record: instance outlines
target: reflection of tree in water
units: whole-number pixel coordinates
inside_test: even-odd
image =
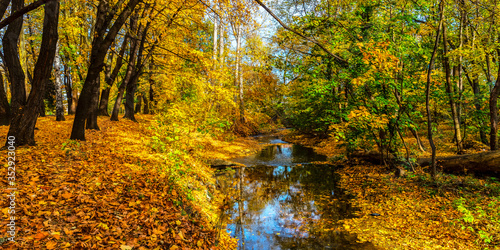
[[[304,165],[271,167],[267,166],[255,166],[237,170],[235,176],[227,178],[227,181],[233,181],[233,199],[234,203],[231,210],[227,211],[231,216],[236,232],[235,236],[240,239],[240,249],[244,249],[243,240],[252,241],[253,237],[271,237],[276,249],[315,249],[325,246],[342,246],[349,249],[356,241],[355,236],[333,230],[328,230],[336,227],[335,222],[351,216],[353,210],[343,192],[336,184],[339,177],[334,171],[334,166],[305,164]],[[273,218],[267,218],[264,214],[269,208],[278,207]],[[245,239],[245,230],[262,236],[249,236]],[[280,236],[273,232],[269,232],[269,228],[279,230]],[[321,228],[317,226],[317,221],[329,221],[322,224]],[[357,249],[362,245],[355,245]],[[325,224],[329,228],[324,228]]]

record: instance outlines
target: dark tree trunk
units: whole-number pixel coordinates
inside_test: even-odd
[[[457,111],[457,103],[455,102],[454,95],[456,94],[452,87],[451,78],[451,69],[448,56],[447,45],[447,35],[445,26],[444,24],[442,28],[443,40],[443,64],[445,71],[445,80],[446,92],[448,96],[448,99],[451,111],[454,128],[455,134],[455,139],[458,153],[463,153],[463,141],[461,133],[459,113]]]
[[[115,67],[112,72],[111,69],[112,58],[107,66],[106,79],[105,77],[106,83],[106,88],[102,91],[100,104],[99,105],[99,115],[106,116],[110,116],[108,112],[108,107],[110,91],[113,84],[118,75],[121,68],[123,64],[123,58],[128,45],[129,37],[127,34],[123,43],[118,56]]]
[[[98,116],[99,96],[100,83],[100,79],[99,77],[95,80],[97,81],[97,85],[94,89],[95,93],[94,91],[91,101],[90,108],[90,112],[88,117],[86,121],[86,129],[100,130],[100,129],[97,122]]]
[[[141,75],[144,64],[143,63],[143,55],[145,47],[146,37],[149,28],[150,22],[145,25],[147,26],[140,25],[137,30],[138,38],[140,40],[140,44],[135,44],[137,52],[137,62],[132,72],[132,78],[127,83],[126,87],[125,106],[125,113],[124,117],[133,121],[136,122],[134,109],[135,93],[137,86],[139,76]],[[150,53],[151,51],[154,49],[150,49]]]
[[[119,121],[118,117],[120,106],[122,103],[124,93],[130,81],[132,81],[136,59],[139,48],[138,44],[137,39],[131,37],[130,44],[130,53],[126,74],[122,82],[119,87],[117,97],[115,102],[110,120],[113,121]],[[133,31],[137,30],[137,22],[138,16],[134,15],[130,20],[130,30]]]
[[[139,72],[136,72],[131,80],[127,85],[127,87],[125,99],[125,114],[123,118],[126,118],[131,120],[135,122],[138,122],[135,118],[134,111],[134,102],[135,98],[134,98],[137,85],[137,81],[139,76]]]
[[[114,15],[109,15],[109,11],[120,7],[111,6],[105,1],[100,1],[99,4],[94,27],[94,37],[92,43],[90,62],[86,79],[81,92],[70,138],[74,140],[85,140],[85,122],[89,115],[91,110],[91,102],[96,92],[96,88],[98,85],[97,79],[103,67],[104,61],[107,53],[116,36],[123,25],[141,0],[130,0],[120,14]],[[117,16],[116,20],[112,21],[115,16]]]
[[[74,104],[73,103],[73,96],[71,84],[71,80],[67,66],[65,66],[64,75],[64,82],[66,93],[66,97],[68,105],[68,111],[67,109],[68,115],[73,114],[74,114],[73,109]]]
[[[108,112],[109,95],[110,95],[111,88],[112,87],[108,86],[101,92],[101,98],[99,103],[98,114],[100,116],[110,116]]]
[[[497,137],[498,129],[498,124],[499,120],[498,113],[498,105],[497,107],[498,100],[500,93],[500,77],[500,67],[499,69],[497,79],[495,85],[490,94],[489,102],[490,114],[490,149],[493,150],[497,150],[498,148],[498,141]]]
[[[150,66],[149,83],[150,86],[149,91],[149,102],[148,100],[147,103],[145,99],[145,106],[147,106],[148,110],[148,112],[144,111],[145,114],[154,113],[154,109],[157,105],[156,104],[156,100],[154,97],[154,89],[155,81],[152,76],[153,68],[155,67],[154,64],[154,58],[152,57],[151,56],[149,68]]]
[[[11,92],[12,96],[11,103],[11,111],[14,116],[21,112],[20,108],[26,104],[25,75],[20,62],[18,46],[19,38],[23,23],[23,18],[19,18],[9,24],[9,25],[3,38],[3,47],[5,64],[9,72],[8,76],[11,84]],[[24,0],[12,0],[11,13],[21,9],[24,5]],[[43,93],[41,93],[42,97]]]
[[[139,47],[137,58],[137,63],[134,69],[134,76],[127,86],[126,98],[125,109],[125,113],[124,118],[127,118],[135,122],[137,122],[134,115],[135,114],[134,109],[135,92],[137,88],[138,80],[139,77],[142,73],[143,68],[145,64],[143,61],[147,61],[147,57],[151,56],[151,53],[154,49],[154,44],[144,60],[143,56],[147,34],[150,26],[150,22],[148,22],[145,27],[140,26],[138,30],[138,34],[140,34],[141,41]]]
[[[143,101],[144,103],[143,114],[149,114],[150,112],[149,106],[149,102],[146,95],[144,95],[146,94],[142,95]]]
[[[10,123],[11,114],[10,105],[8,101],[4,87],[4,81],[3,76],[0,72],[0,126],[9,125]]]
[[[447,157],[438,157],[437,160],[444,171],[456,173],[466,173],[489,174],[498,175],[500,172],[500,150],[490,151],[481,153],[464,155]],[[418,159],[417,163],[422,167],[430,165],[431,159],[427,158],[421,158],[423,159]]]
[[[1,1],[0,2],[0,19],[3,19],[3,15],[4,16],[7,9],[10,3],[10,0],[3,0]]]
[[[487,136],[484,130],[484,122],[481,115],[482,111],[481,98],[480,87],[478,75],[477,76],[477,73],[472,81],[472,87],[474,95],[474,105],[476,109],[478,117],[479,116],[480,116],[479,121],[479,130],[480,138],[481,142],[487,145],[488,145],[488,141]]]
[[[34,69],[34,79],[30,93],[26,104],[20,111],[15,113],[12,119],[8,134],[9,138],[11,136],[15,137],[15,145],[35,145],[34,131],[38,115],[40,104],[43,100],[44,89],[51,76],[51,75],[58,37],[59,1],[51,1],[46,3],[44,7],[45,11],[44,18],[42,39],[40,52]],[[7,146],[9,141],[5,143]]]
[[[42,117],[46,117],[45,108],[46,110],[45,102],[42,94],[42,99],[40,103],[39,110],[39,116]]]
[[[135,113],[140,113],[142,108],[142,94],[138,96],[137,99],[137,103],[135,107]]]

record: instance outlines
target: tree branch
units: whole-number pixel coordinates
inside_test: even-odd
[[[12,14],[11,15],[0,22],[0,29],[1,29],[8,25],[12,22],[18,18],[23,16],[25,14],[33,10],[50,1],[57,1],[55,0],[39,0],[35,2],[34,2],[31,4],[30,5],[26,6]]]
[[[319,42],[311,38],[306,36],[295,30],[289,27],[280,20],[267,6],[263,4],[261,0],[255,0],[258,4],[266,10],[280,25],[287,30],[292,32],[297,35],[306,40],[313,43],[319,47],[325,52],[334,58],[339,63],[343,65],[348,65],[348,61],[339,56],[333,53],[325,47]]]

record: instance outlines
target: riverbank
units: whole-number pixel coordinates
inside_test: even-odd
[[[355,218],[343,220],[343,229],[356,233],[361,241],[369,241],[382,249],[500,249],[500,209],[500,183],[498,179],[492,178],[485,178],[479,179],[472,176],[459,176],[443,174],[439,174],[435,182],[431,179],[429,174],[420,169],[401,178],[397,178],[392,171],[383,166],[354,161],[348,162],[341,160],[338,164],[345,165],[337,171],[341,176],[341,187],[354,197],[352,201],[354,207],[359,208]],[[331,159],[342,159],[343,150],[334,141],[295,134],[290,131],[285,131],[282,135],[285,141],[312,147],[319,153],[327,155]]]
[[[0,229],[1,247],[15,249],[36,248],[51,249],[74,248],[117,249],[151,249],[155,248],[170,249],[233,249],[237,241],[231,238],[219,220],[219,208],[223,198],[215,186],[212,169],[205,164],[207,158],[227,159],[252,153],[259,148],[258,143],[251,140],[235,137],[228,141],[206,136],[192,136],[202,148],[183,150],[166,145],[162,153],[152,149],[154,143],[150,140],[154,136],[151,128],[155,122],[152,115],[137,115],[138,123],[123,119],[118,122],[112,122],[106,117],[99,117],[100,131],[86,131],[87,142],[68,141],[74,116],[67,116],[64,122],[55,122],[55,117],[43,117],[38,119],[35,135],[37,146],[16,148],[16,243],[7,242],[8,233],[5,226]],[[4,221],[9,217],[8,203],[4,201],[2,211]],[[7,134],[8,127],[2,126],[0,134]],[[1,176],[7,176],[7,168],[3,168]],[[5,188],[8,183],[5,177],[1,181]]]

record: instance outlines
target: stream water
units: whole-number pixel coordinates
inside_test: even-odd
[[[349,202],[350,198],[337,185],[340,176],[335,172],[338,167],[314,162],[325,161],[326,157],[315,153],[313,149],[287,143],[275,137],[269,136],[263,136],[256,138],[262,143],[271,144],[258,153],[244,158],[233,159],[233,161],[245,164],[245,167],[223,172],[218,174],[218,183],[222,190],[232,198],[232,207],[224,212],[229,221],[227,229],[233,237],[238,238],[238,249],[257,249],[261,250],[274,249],[375,249],[371,243],[357,243],[357,236],[339,229],[339,220],[352,217],[353,209]]]

